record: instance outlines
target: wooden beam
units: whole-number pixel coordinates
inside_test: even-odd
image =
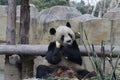
[[[114,48],[112,52],[111,50],[111,46],[109,45],[105,45],[104,48],[105,52],[104,50],[105,56],[109,56],[108,57],[112,54],[112,57],[118,57],[116,56],[120,55],[120,46],[114,46]],[[94,55],[93,52],[94,51],[90,51],[88,52],[84,46],[82,45],[80,46],[79,47],[79,48],[81,52],[82,56],[88,56],[89,53],[91,56]],[[99,57],[103,57],[103,54],[101,52],[101,46],[99,45],[95,45],[94,47],[95,55],[96,53]],[[89,46],[85,46],[87,47],[88,50],[89,48]],[[113,51],[113,55],[112,53]],[[91,48],[92,50],[92,47]]]
[[[0,45],[0,55],[3,54],[14,54],[29,55],[39,55],[44,56],[46,51],[47,51],[48,47],[48,45]],[[116,57],[119,55],[120,55],[120,46],[114,46],[113,52],[115,53],[111,56]],[[97,55],[102,57],[103,54],[101,52],[101,46],[97,45],[95,47],[94,45],[95,52]],[[79,48],[81,52],[82,56],[88,56],[88,52],[87,52],[85,47],[82,45],[80,46],[79,47]],[[105,45],[105,56],[110,56],[111,51],[111,47],[109,45]],[[89,54],[92,55],[93,55],[92,52],[89,51]],[[88,46],[87,47],[88,49]]]
[[[44,55],[47,50],[47,45],[29,45],[25,44],[27,45],[0,45],[0,54],[15,54],[28,55]]]

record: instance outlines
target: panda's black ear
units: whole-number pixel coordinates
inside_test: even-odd
[[[66,24],[67,27],[71,28],[71,25],[68,21]]]
[[[49,32],[50,32],[51,35],[55,35],[56,31],[55,28],[51,28]]]

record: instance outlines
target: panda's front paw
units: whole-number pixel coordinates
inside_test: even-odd
[[[68,49],[71,49],[71,45],[67,44],[64,44],[63,48],[64,46],[64,49],[70,50]]]
[[[57,40],[56,43],[56,47],[59,48],[60,48],[60,44],[61,45]]]

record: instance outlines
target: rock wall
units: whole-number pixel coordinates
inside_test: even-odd
[[[87,45],[87,42],[85,34],[85,32],[88,38],[88,41],[92,44],[96,45],[100,45],[102,40],[104,40],[108,45],[110,40],[111,25],[111,21],[110,20],[102,19],[96,19],[92,20],[81,23],[82,24],[81,29],[82,27],[81,31],[82,29],[83,42],[84,40]]]

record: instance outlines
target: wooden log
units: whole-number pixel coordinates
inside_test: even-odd
[[[0,45],[0,55],[3,54],[14,54],[29,55],[39,55],[44,56],[46,51],[47,51],[48,47],[48,45]],[[95,45],[94,48],[95,52],[97,55],[102,57],[103,54],[101,52],[101,46],[97,45]],[[111,56],[116,57],[119,55],[120,55],[120,47],[118,46],[114,46],[113,53],[115,53]],[[88,52],[87,52],[86,48],[82,45],[80,45],[79,48],[81,52],[82,56],[88,56]],[[105,56],[110,56],[111,51],[111,47],[108,45],[103,46],[105,47]],[[89,54],[92,55],[93,55],[91,51],[89,51]],[[87,47],[88,49],[88,46]]]
[[[20,23],[19,38],[19,44],[29,44],[29,36],[30,22],[30,11],[29,0],[21,0],[21,4],[20,15]],[[21,55],[21,60],[22,60],[20,65],[18,66],[21,66],[21,70],[20,70],[22,75],[22,79],[32,77],[33,75],[32,71],[33,72],[34,59],[33,61],[34,56],[29,55],[25,56],[26,55],[22,56]]]
[[[112,57],[118,57],[116,56],[120,55],[120,46],[114,46],[114,48],[112,52],[111,50],[111,46],[110,45],[106,45],[104,46],[105,52],[105,56],[109,56],[108,57],[112,54]],[[82,45],[80,46],[79,47],[79,48],[81,52],[82,56],[88,56],[88,53],[91,57],[93,55],[93,51],[89,51],[89,53],[83,45]],[[101,46],[99,45],[95,45],[94,48],[95,54],[97,54],[97,56],[102,57],[103,57],[103,54],[101,52]],[[88,45],[87,47],[86,45],[87,49],[89,49]],[[111,53],[113,52],[113,54]],[[91,48],[92,50],[92,47]]]
[[[9,45],[15,45],[16,41],[15,43],[16,37],[16,0],[6,0],[8,1],[7,12],[7,20],[6,35],[6,44]],[[4,80],[22,80],[20,79],[20,75],[19,68],[15,65],[13,65],[9,63],[9,56],[11,55],[5,55],[5,66],[4,70],[5,74],[4,72],[5,77],[4,75]]]
[[[15,54],[28,55],[44,55],[47,50],[47,47],[49,46],[45,45],[0,45],[0,54]]]

